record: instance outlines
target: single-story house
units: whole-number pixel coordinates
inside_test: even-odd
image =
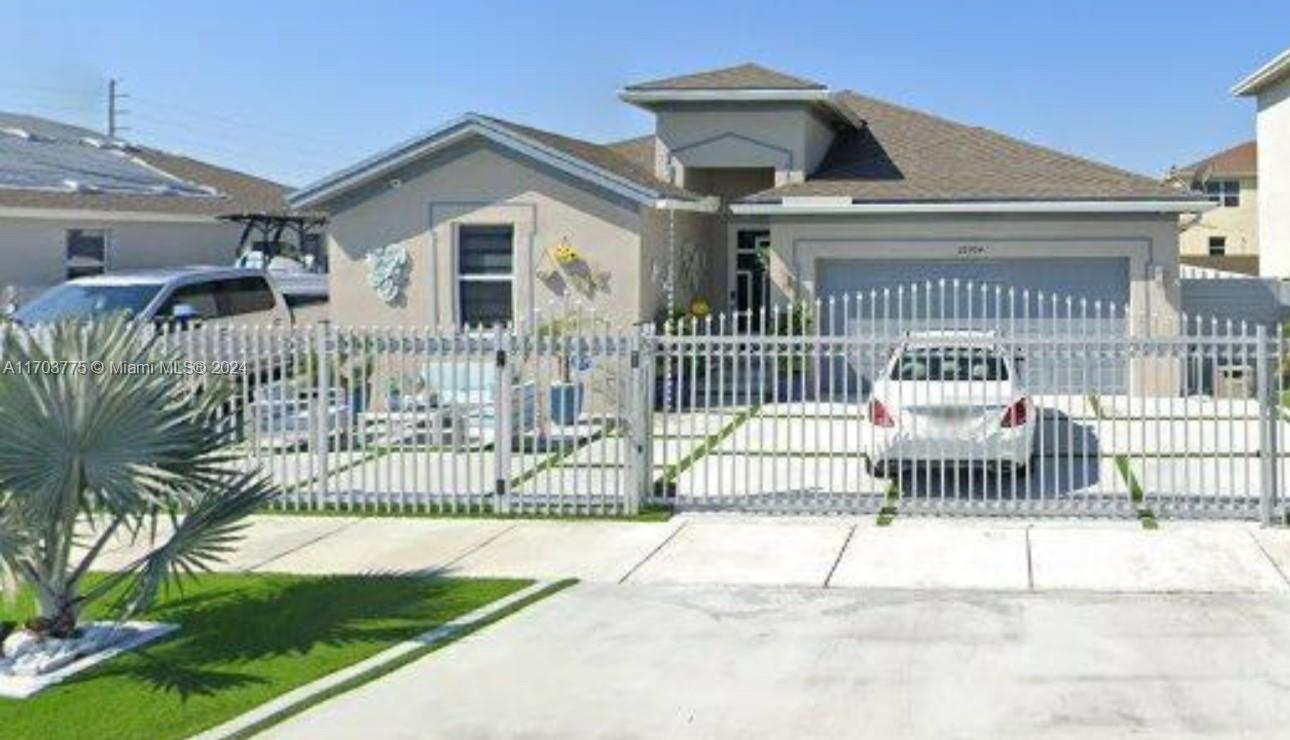
[[[755,311],[769,301],[818,299],[940,278],[962,278],[1113,303],[1166,327],[1178,311],[1179,215],[1211,208],[1206,197],[1142,176],[821,83],[749,65],[627,85],[620,98],[654,114],[654,131],[632,140],[598,144],[479,114],[468,114],[308,185],[289,196],[292,206],[326,212],[333,320],[343,324],[422,326],[532,319],[548,307],[586,306],[621,323],[643,322],[700,297],[717,310]]]
[[[1260,271],[1263,276],[1283,279],[1290,278],[1290,50],[1289,48],[1245,78],[1233,88],[1234,95],[1254,97],[1257,102],[1256,129],[1258,152],[1257,174],[1259,183],[1258,206],[1259,213]]]
[[[90,130],[27,115],[0,112],[0,288],[12,288],[20,300],[66,279],[114,270],[193,264],[229,265],[234,261],[245,226],[219,218],[234,213],[280,213],[286,211],[285,186],[207,163],[110,138]]]

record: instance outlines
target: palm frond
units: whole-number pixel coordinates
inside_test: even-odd
[[[130,568],[134,573],[120,603],[125,616],[135,614],[151,605],[162,586],[203,571],[208,571],[235,547],[246,524],[245,517],[265,506],[278,494],[278,490],[269,477],[257,472],[234,474],[221,486],[207,489],[180,521],[167,541],[138,561]]]
[[[154,341],[149,329],[120,317],[91,322],[67,322],[30,330],[15,326],[0,327],[0,361],[25,367],[53,363],[63,372],[0,374],[0,516],[0,562],[6,571],[33,583],[50,602],[79,604],[100,597],[123,579],[133,579],[127,590],[128,602],[141,609],[172,574],[208,568],[231,547],[240,519],[278,493],[268,481],[254,473],[236,473],[242,461],[230,451],[238,430],[220,415],[235,394],[231,384],[214,377],[193,380],[164,374],[113,372],[119,365],[159,365],[177,360],[176,352]],[[80,574],[88,567],[85,557],[73,566],[69,553],[77,540],[76,525],[88,519],[104,518],[130,534],[147,532],[148,542],[156,542],[156,522],[165,517],[176,525],[168,541],[132,567],[75,597]],[[103,367],[102,373],[86,372],[86,367]],[[22,534],[11,538],[5,530]]]

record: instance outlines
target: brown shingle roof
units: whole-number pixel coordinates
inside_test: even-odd
[[[1248,141],[1176,170],[1171,174],[1174,178],[1190,180],[1203,180],[1220,177],[1252,176],[1257,173],[1257,142]]]
[[[839,135],[819,167],[804,182],[787,184],[746,198],[751,201],[777,201],[783,197],[814,196],[848,197],[858,202],[1035,200],[1189,200],[1197,197],[1137,174],[1028,143],[986,129],[960,124],[907,108],[844,91],[837,98],[866,122],[863,129]]]
[[[0,207],[161,213],[175,215],[215,216],[238,212],[282,212],[288,210],[285,199],[287,188],[277,183],[189,158],[141,146],[129,146],[128,154],[174,177],[192,184],[213,189],[212,195],[196,195],[61,191],[17,188],[0,188]],[[69,136],[105,138],[96,132],[31,116],[9,114],[5,120],[26,121]],[[0,159],[0,168],[6,164]]]
[[[656,145],[656,138],[653,134],[620,141],[607,143],[605,147],[642,168],[652,171],[655,167]]]
[[[746,63],[736,66],[633,84],[625,88],[630,91],[661,90],[740,90],[757,89],[790,90],[824,90],[825,86],[816,82],[774,71],[753,63]]]
[[[479,116],[553,148],[557,149],[633,182],[654,190],[666,196],[687,199],[700,199],[702,196],[675,186],[654,176],[652,163],[648,168],[616,151],[609,146],[597,144],[489,116]]]

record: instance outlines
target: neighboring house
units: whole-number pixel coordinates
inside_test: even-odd
[[[1171,169],[1167,182],[1204,194],[1215,204],[1215,208],[1205,213],[1184,215],[1181,220],[1180,252],[1183,264],[1251,275],[1259,275],[1258,216],[1257,142],[1250,141],[1236,146],[1184,167]]]
[[[821,299],[947,278],[974,280],[1123,306],[1167,331],[1178,310],[1178,218],[1210,208],[1208,199],[1149,178],[872,98],[750,65],[626,86],[619,97],[655,115],[652,134],[613,144],[597,144],[482,115],[468,114],[305,187],[289,196],[293,206],[327,213],[333,319],[341,323],[410,326],[533,320],[539,310],[581,303],[622,324],[654,319],[666,309],[671,285],[677,307],[701,297],[718,310],[756,311],[773,299]],[[366,255],[393,244],[410,257],[405,290],[380,297],[367,283]]]
[[[282,213],[286,208],[283,185],[183,157],[111,139],[90,130],[26,115],[0,113],[0,288],[15,288],[20,300],[66,279],[115,270],[193,264],[232,265],[245,226],[220,220],[220,216],[235,213]]]
[[[1260,268],[1261,275],[1280,278],[1290,278],[1290,48],[1236,85],[1232,90],[1235,95],[1256,97],[1257,103],[1257,118],[1256,123],[1258,155]]]

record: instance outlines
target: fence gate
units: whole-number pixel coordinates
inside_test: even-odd
[[[1127,313],[1121,305],[963,281],[905,285],[803,305],[768,308],[756,322],[725,315],[686,319],[666,325],[652,344],[658,357],[653,447],[659,474],[650,501],[679,508],[786,513],[873,513],[886,507],[904,514],[1274,517],[1286,418],[1281,408],[1283,342],[1281,328],[1183,316],[1151,321]],[[761,334],[739,334],[742,325],[764,326]]]
[[[870,514],[888,508],[903,514],[1278,517],[1287,417],[1282,409],[1282,328],[1184,316],[1146,321],[1116,305],[967,282],[906,285],[804,305],[762,307],[758,314],[691,317],[656,328],[612,328],[590,319],[505,328],[459,330],[189,326],[165,332],[162,340],[193,359],[234,364],[245,465],[266,469],[284,487],[280,507],[365,512],[519,513],[580,516],[631,515],[646,507],[775,513]]]

